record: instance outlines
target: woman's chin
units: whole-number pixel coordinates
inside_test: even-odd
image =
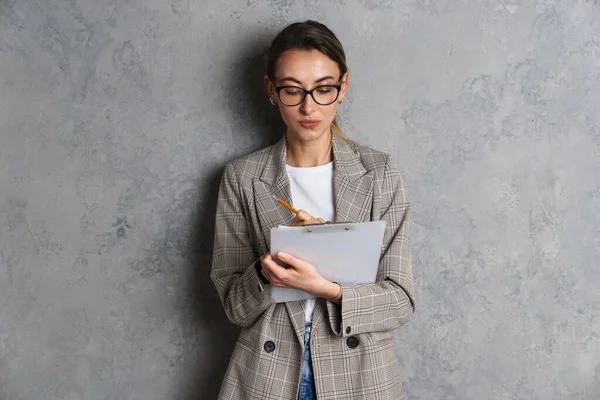
[[[319,125],[319,126],[312,128],[306,128],[301,126],[295,128],[291,133],[294,137],[302,141],[312,141],[320,139],[324,135],[328,133],[328,131],[324,129]]]

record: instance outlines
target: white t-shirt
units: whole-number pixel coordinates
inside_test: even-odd
[[[294,167],[286,165],[290,185],[293,207],[299,210],[303,209],[315,218],[322,218],[326,221],[334,221],[333,174],[333,162],[330,163],[314,167]],[[315,299],[308,299],[306,302],[305,321],[311,321],[315,303]]]

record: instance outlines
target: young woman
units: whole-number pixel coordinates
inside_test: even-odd
[[[414,313],[413,284],[408,235],[410,207],[397,166],[389,155],[354,143],[343,136],[335,121],[337,105],[343,102],[348,85],[348,69],[342,45],[328,27],[313,21],[291,24],[277,35],[271,44],[265,80],[271,103],[278,108],[288,129],[278,143],[228,163],[222,178],[217,206],[214,251],[211,275],[229,320],[242,328],[222,385],[219,398],[235,400],[296,399],[402,399],[402,380],[396,354],[394,330],[408,321]],[[271,227],[325,222],[325,220],[359,222],[385,219],[386,228],[376,284],[340,285],[322,278],[313,265],[289,254],[278,253],[277,257],[292,267],[287,269],[276,264],[269,254]],[[318,299],[272,304],[270,292],[272,286],[296,288],[315,295]],[[277,202],[279,197],[300,210],[296,216]]]

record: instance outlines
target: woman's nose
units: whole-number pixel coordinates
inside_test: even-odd
[[[314,100],[310,94],[307,94],[303,101],[300,105],[300,110],[305,113],[311,113],[314,109]]]

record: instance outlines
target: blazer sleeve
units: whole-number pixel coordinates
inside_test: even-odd
[[[243,198],[234,171],[234,166],[230,163],[226,167],[220,183],[215,220],[215,228],[214,243],[211,272],[211,278],[216,288],[228,319],[234,324],[244,327],[252,326],[260,316],[271,304],[270,285],[264,285],[260,279],[254,267],[257,257],[252,248],[247,221],[244,213]]]
[[[327,306],[330,326],[334,334],[345,336],[369,332],[392,330],[407,323],[414,313],[415,301],[409,237],[410,215],[410,204],[407,199],[400,173],[393,159],[388,156],[382,179],[380,219],[386,221],[382,253],[379,263],[376,282],[372,284],[364,284],[342,285],[343,292],[341,306],[327,300]]]

